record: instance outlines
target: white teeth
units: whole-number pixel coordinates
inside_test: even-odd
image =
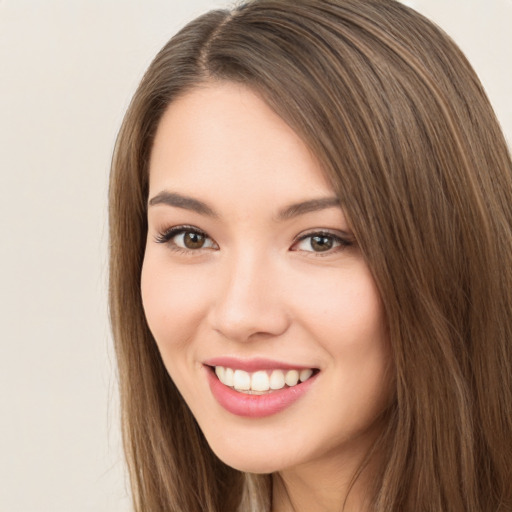
[[[290,370],[286,373],[285,377],[285,381],[288,386],[293,386],[297,384],[299,380],[299,372],[296,370]]]
[[[303,369],[305,370],[301,370],[299,378],[301,382],[303,382],[309,379],[313,373],[312,369]]]
[[[215,366],[215,373],[220,381],[225,385],[233,388],[238,391],[248,393],[262,393],[283,388],[286,386],[291,387],[307,380],[313,375],[313,369],[291,370],[283,370],[277,369],[272,371],[262,370],[257,371],[251,374],[243,370],[228,368],[229,367]]]
[[[229,368],[225,368],[224,376],[224,380],[219,379],[225,384],[225,385],[233,387],[234,385],[234,373],[233,369]]]
[[[254,391],[269,391],[269,377],[266,371],[257,371],[252,375],[251,380],[251,389]]]
[[[233,378],[233,387],[237,390],[242,391],[251,389],[251,376],[246,372],[242,370],[235,370]]]
[[[215,372],[217,376],[221,382],[224,382],[225,378],[225,368],[220,366],[216,366],[218,367],[215,367]]]
[[[274,370],[271,375],[270,378],[270,388],[274,390],[282,389],[285,385],[285,381],[284,372],[280,370]]]

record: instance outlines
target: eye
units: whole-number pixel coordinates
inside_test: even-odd
[[[353,241],[348,234],[344,237],[328,232],[314,232],[301,236],[297,242],[291,248],[292,251],[301,251],[319,253],[323,253],[334,252],[353,245]]]
[[[160,243],[169,244],[174,250],[193,251],[204,249],[217,249],[218,247],[216,243],[204,232],[192,226],[178,226],[170,228],[156,237],[156,242]]]

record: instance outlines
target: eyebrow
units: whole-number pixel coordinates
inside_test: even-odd
[[[215,218],[220,218],[219,214],[212,208],[205,203],[197,199],[168,191],[162,191],[148,201],[149,206],[164,205],[190,210],[202,215]],[[334,197],[323,197],[304,201],[292,204],[286,207],[279,212],[277,216],[277,221],[282,221],[291,219],[301,215],[330,208],[336,207],[340,208],[341,206],[338,198]]]
[[[206,216],[217,218],[220,217],[214,210],[205,203],[201,201],[188,196],[183,196],[183,195],[166,191],[162,191],[151,199],[148,204],[151,206],[162,204],[175,207],[193,211]]]
[[[326,197],[324,198],[320,198],[308,200],[293,204],[280,211],[277,217],[281,221],[290,219],[298,216],[317,211],[329,208],[337,207],[341,207],[339,199],[335,197]]]

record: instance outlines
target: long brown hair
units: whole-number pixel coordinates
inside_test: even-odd
[[[373,511],[512,511],[512,162],[496,118],[475,73],[454,43],[428,20],[393,0],[258,0],[246,2],[231,11],[213,11],[193,21],[168,42],[152,62],[133,99],[120,131],[113,159],[110,187],[110,311],[118,361],[124,442],[136,512],[184,512],[269,511],[271,484],[269,476],[244,475],[216,459],[163,365],[144,316],[140,294],[140,278],[147,228],[148,163],[154,135],[165,108],[179,95],[206,81],[232,80],[252,87],[302,138],[321,163],[349,217],[381,295],[393,349],[396,372],[396,396],[378,445],[385,463],[376,476],[373,497]]]

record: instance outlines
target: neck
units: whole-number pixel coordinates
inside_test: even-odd
[[[364,458],[351,453],[337,454],[333,453],[329,460],[324,458],[320,461],[315,461],[296,467],[282,471],[273,475],[272,502],[272,512],[365,512],[370,510],[371,490],[372,484],[375,480],[375,472],[380,465],[380,456],[376,453],[370,455],[366,464]]]
[[[310,480],[299,474],[287,475],[276,474],[273,478],[272,512],[364,512],[369,510],[369,504],[364,491],[367,487],[361,485],[361,480],[351,481],[342,481],[339,474],[335,475],[341,480],[333,481],[324,481],[321,488],[312,484]]]

